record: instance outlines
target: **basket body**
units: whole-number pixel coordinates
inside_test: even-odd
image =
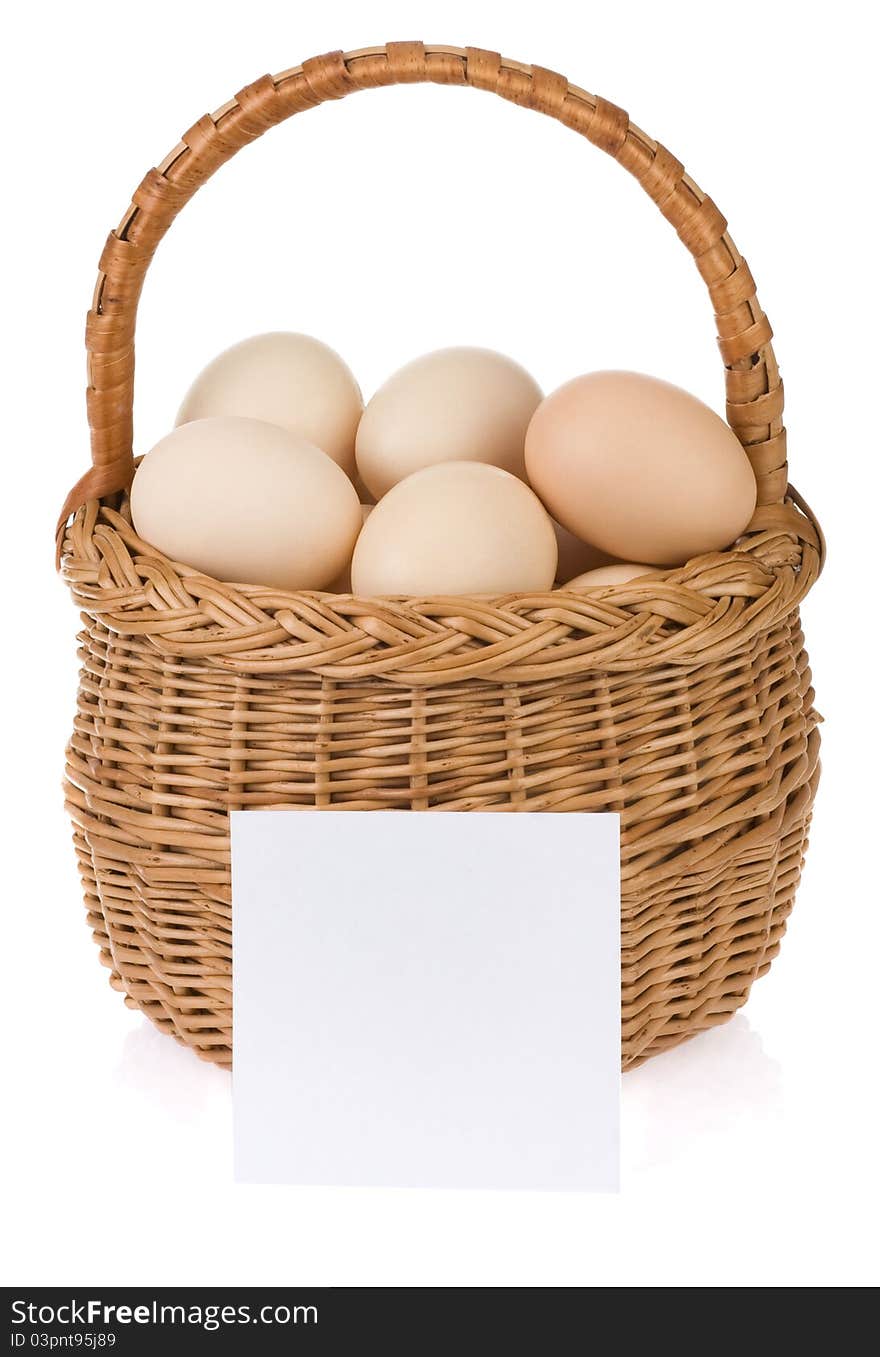
[[[622,836],[622,1061],[629,1066],[734,1014],[776,954],[800,874],[817,774],[818,737],[807,663],[796,613],[717,660],[612,673],[590,668],[567,678],[505,683],[480,680],[412,687],[378,676],[343,683],[306,670],[292,674],[230,672],[205,658],[164,657],[147,638],[120,637],[87,615],[81,637],[83,665],[76,728],[68,753],[68,797],[91,927],[114,986],[161,1027],[216,1063],[231,1062],[232,1007],[229,809],[252,807],[515,811],[619,810]]]
[[[86,329],[92,464],[68,494],[58,521],[58,556],[84,624],[78,717],[68,752],[67,790],[90,920],[114,986],[158,1024],[213,1062],[230,1063],[232,1024],[229,810],[250,807],[440,811],[617,811],[621,817],[622,1062],[626,1067],[732,1015],[775,956],[799,878],[818,770],[817,719],[797,610],[823,567],[824,544],[819,526],[789,481],[781,377],[751,270],[730,236],[725,217],[666,148],[640,130],[620,108],[549,71],[484,50],[405,43],[326,54],[247,86],[193,126],[141,183],[103,251]],[[263,132],[326,101],[385,86],[417,83],[468,87],[553,118],[611,157],[636,180],[693,257],[711,302],[724,376],[727,420],[749,457],[758,488],[755,516],[733,547],[613,588],[498,598],[363,599],[337,595],[282,592],[206,578],[136,537],[126,496],[135,470],[133,439],[134,341],[138,301],[150,262],[167,230],[203,182]]]

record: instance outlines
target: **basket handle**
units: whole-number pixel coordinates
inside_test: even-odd
[[[127,488],[133,476],[132,428],[135,322],[141,287],[154,251],[178,212],[215,170],[263,132],[296,113],[359,90],[402,83],[471,85],[555,118],[587,138],[633,174],[690,251],[707,286],[713,306],[726,381],[727,418],[747,452],[758,480],[757,508],[782,503],[787,491],[787,474],[782,387],[771,343],[772,329],[758,302],[752,274],[728,235],[726,219],[668,151],[636,128],[623,110],[572,85],[552,71],[507,60],[491,51],[401,43],[317,57],[274,77],[263,76],[213,114],[201,117],[160,165],[146,173],[119,227],[110,234],[101,256],[93,304],[87,318],[88,381],[87,400],[93,466],[70,491],[59,518],[59,531],[81,504]]]

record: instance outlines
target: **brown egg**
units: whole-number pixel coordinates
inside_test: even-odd
[[[615,562],[586,572],[575,578],[568,581],[564,588],[572,590],[590,590],[628,582],[647,575],[656,574],[656,570],[650,566],[627,562]]]
[[[556,580],[560,583],[593,569],[609,563],[611,558],[604,552],[588,543],[581,541],[555,520],[552,520],[557,539],[558,561]]]
[[[536,495],[522,481],[502,469],[482,463],[454,461],[422,469],[397,484],[374,507],[357,540],[352,561],[352,591],[361,596],[491,595],[551,590],[555,575],[558,554],[552,524]]]
[[[616,558],[668,565],[680,564],[698,554],[728,548],[747,527],[756,506],[756,483],[748,458],[732,430],[714,411],[680,388],[651,377],[629,372],[599,372],[577,377],[548,396],[535,411],[526,436],[526,466],[530,482],[549,510],[568,530]]]
[[[426,354],[395,372],[368,402],[357,431],[356,452],[358,474],[378,499],[396,483],[424,467],[447,461],[487,462],[525,479],[524,444],[526,428],[543,394],[534,379],[512,359],[490,350],[472,347],[453,347]]]

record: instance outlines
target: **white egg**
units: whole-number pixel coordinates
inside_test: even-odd
[[[520,479],[497,467],[477,462],[446,462],[420,470],[395,485],[373,509],[357,540],[352,561],[352,591],[360,596],[500,594],[551,590],[557,565],[557,546],[552,522],[537,497]]]
[[[362,522],[356,491],[340,467],[312,443],[273,424],[239,417],[215,417],[183,424],[163,439],[144,457],[135,476],[131,493],[132,520],[139,536],[168,556],[216,579],[296,590],[321,590],[346,566]]]
[[[311,336],[296,333],[278,332],[253,336],[224,351],[201,372],[185,397],[176,420],[178,426],[200,418],[231,415],[264,420],[287,429],[319,447],[351,477],[355,472],[354,452],[356,432],[363,408],[362,395],[354,376],[338,354],[328,346]]]
[[[535,380],[511,358],[487,349],[456,346],[423,355],[394,373],[369,401],[357,432],[356,451],[358,473],[377,499],[405,477],[426,466],[451,461],[476,461],[496,465],[525,480],[524,448],[526,428],[543,395]]]

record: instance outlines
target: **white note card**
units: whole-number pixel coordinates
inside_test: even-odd
[[[240,1181],[297,1184],[616,1191],[619,1171],[620,1016],[619,819],[615,814],[263,810],[232,812],[235,1177]]]

